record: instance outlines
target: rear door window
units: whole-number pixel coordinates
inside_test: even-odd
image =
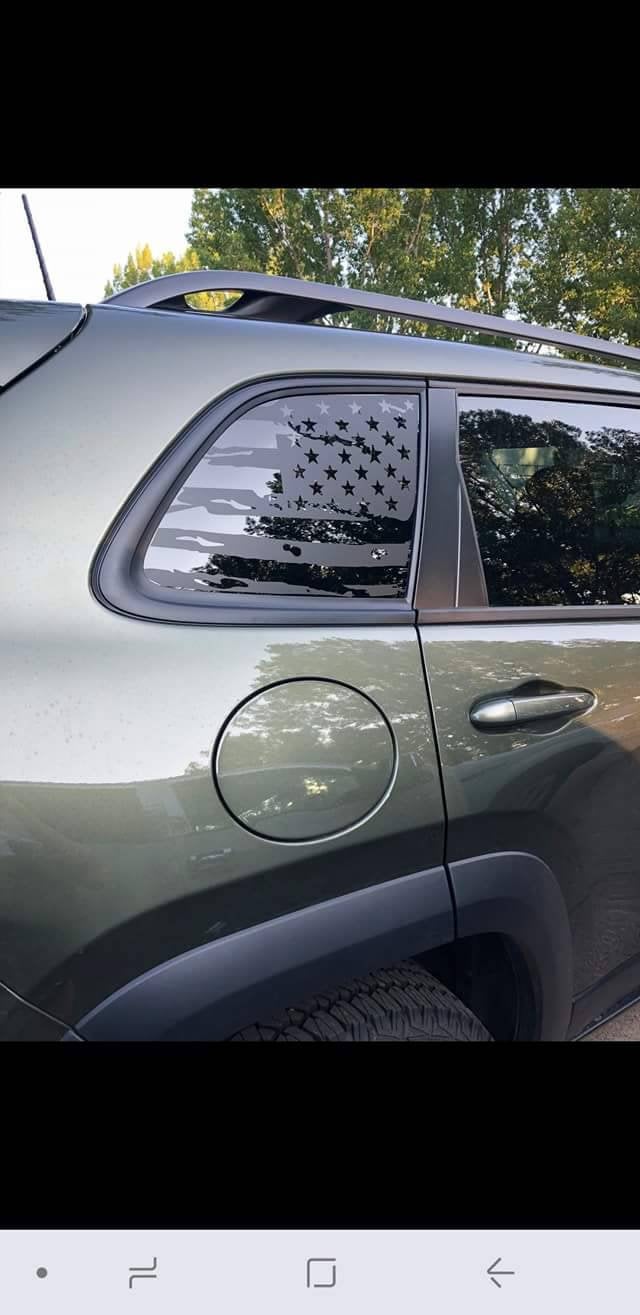
[[[494,606],[605,605],[640,604],[640,409],[585,403],[481,396],[459,398],[459,453],[484,567],[489,604]]]

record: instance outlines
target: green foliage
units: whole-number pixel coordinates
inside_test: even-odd
[[[129,254],[124,266],[115,266],[105,296],[158,275],[199,268],[253,270],[398,295],[528,320],[640,345],[640,189],[450,188],[200,188],[194,190],[186,251],[180,258],[169,252],[155,259],[147,245]],[[463,338],[508,345],[510,341],[435,329],[415,321],[395,322],[389,317],[360,312],[332,318],[352,326]],[[200,294],[193,302],[201,309],[220,309],[225,294]]]
[[[197,189],[194,194],[188,240],[203,267],[249,269],[422,299],[502,314],[514,309],[513,288],[520,269],[530,257],[550,208],[550,193],[544,189],[278,189]],[[351,326],[395,328],[387,317],[361,312],[348,316]],[[404,332],[426,333],[425,326],[414,320],[402,325]]]
[[[182,257],[176,257],[173,252],[167,252],[158,258],[154,258],[149,245],[136,247],[135,252],[130,252],[124,266],[114,264],[112,278],[105,286],[104,296],[109,297],[138,284],[164,276],[199,269],[200,265],[195,250],[188,248]],[[224,294],[204,293],[195,295],[189,299],[197,310],[219,310],[226,299]]]
[[[108,297],[145,281],[199,267],[196,253],[188,249],[182,257],[178,258],[171,252],[167,252],[158,258],[154,258],[149,245],[136,247],[135,252],[130,252],[123,267],[118,264],[114,265],[112,279],[106,283],[104,296]]]
[[[517,294],[523,315],[539,322],[636,345],[640,344],[640,188],[611,188],[607,189],[565,189],[559,193],[554,211],[542,230],[531,257],[518,278]]]

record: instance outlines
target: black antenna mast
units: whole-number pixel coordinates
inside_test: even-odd
[[[43,254],[40,245],[34,221],[26,194],[22,194],[22,201],[26,215],[45,287],[47,295],[48,301],[55,301],[55,296],[46,266]]]

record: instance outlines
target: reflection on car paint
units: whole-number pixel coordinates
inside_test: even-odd
[[[216,768],[218,786],[229,811],[244,825],[269,838],[286,842],[325,837],[357,824],[377,806],[390,785],[394,769],[395,751],[391,730],[377,706],[359,692],[340,683],[308,679],[288,681],[269,687],[247,701],[229,722],[218,749]]]

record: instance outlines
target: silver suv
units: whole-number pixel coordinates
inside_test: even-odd
[[[416,302],[264,275],[200,271],[139,285],[99,305],[0,303],[0,426],[4,475],[0,673],[0,1033],[3,1039],[485,1040],[574,1038],[640,993],[640,382],[638,349]],[[387,334],[331,327],[325,321],[353,309],[539,342],[554,352],[525,353],[401,333]],[[223,313],[194,312],[191,294],[224,288],[238,294]],[[618,358],[619,368],[567,359],[567,353]]]

